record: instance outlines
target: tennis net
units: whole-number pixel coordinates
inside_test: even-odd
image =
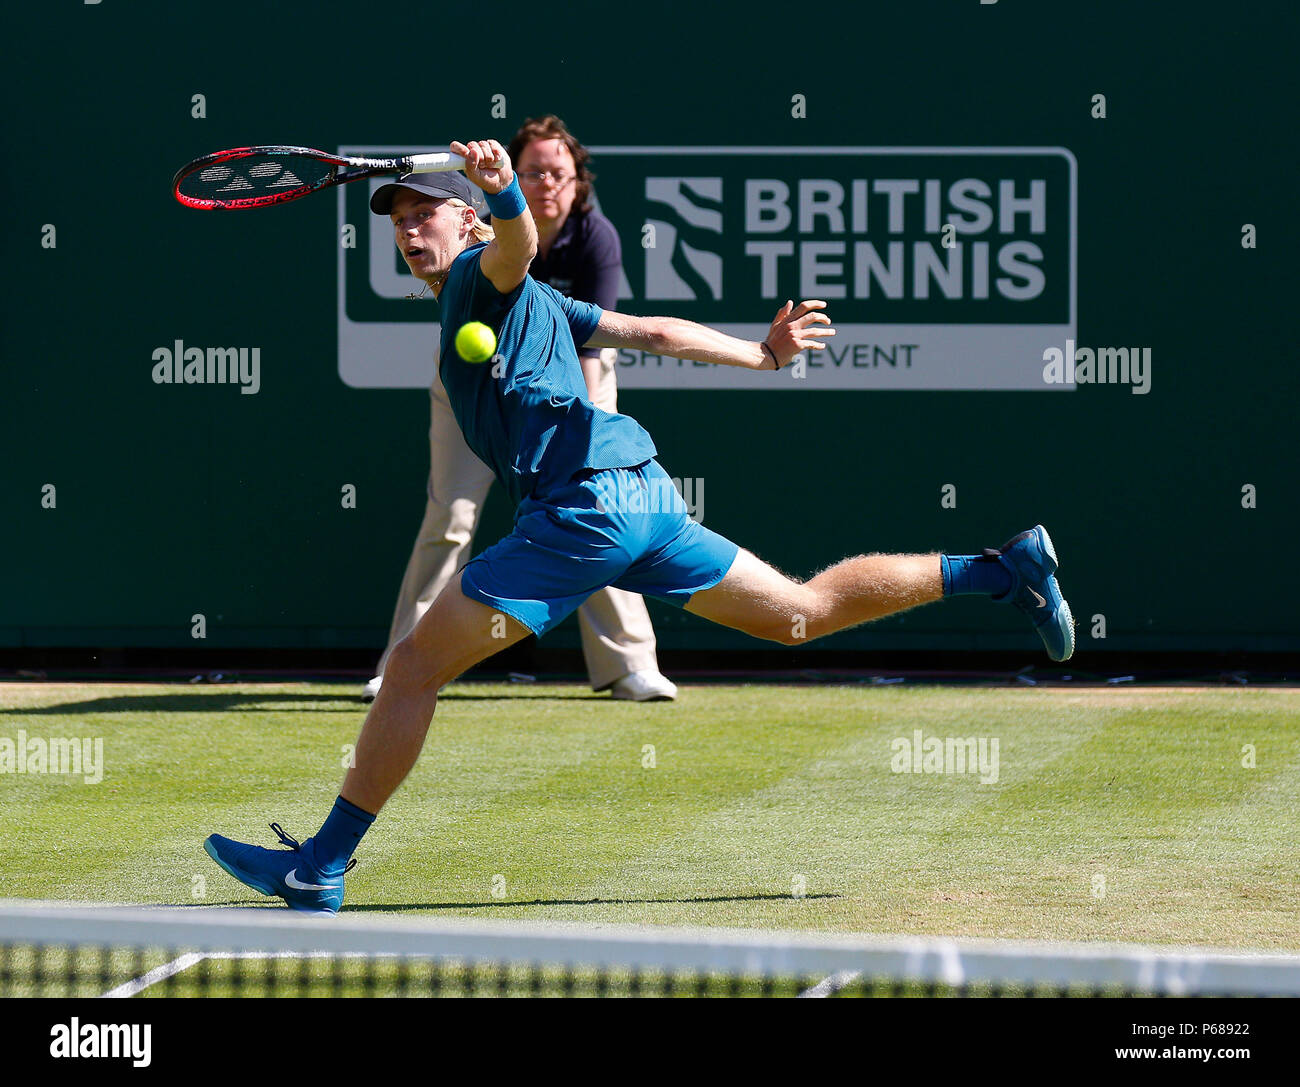
[[[361,921],[352,916],[313,918],[270,909],[157,908],[12,904],[0,906],[0,997],[305,996],[1127,996],[1300,996],[1300,955],[1114,945],[847,936],[741,930],[702,930],[411,918]]]

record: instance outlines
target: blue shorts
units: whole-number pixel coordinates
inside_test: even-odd
[[[662,467],[653,460],[636,467],[584,472],[543,496],[528,496],[518,508],[512,533],[474,558],[462,571],[461,588],[465,595],[515,619],[539,636],[557,625],[595,592],[610,585],[682,607],[694,593],[717,584],[730,571],[739,547],[693,520],[682,497]]]

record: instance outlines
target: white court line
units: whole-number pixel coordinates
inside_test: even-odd
[[[134,996],[145,989],[172,976],[190,968],[209,956],[198,953],[187,953],[146,973],[141,976],[116,987],[103,994],[104,998],[126,998]]]
[[[217,960],[247,959],[252,960],[277,959],[347,959],[358,958],[383,959],[394,957],[383,953],[367,955],[363,953],[298,952],[292,951],[279,952],[249,951],[236,952],[187,953],[103,994],[103,998],[128,998],[136,995],[147,988],[194,966],[206,959]]]
[[[859,971],[843,971],[832,974],[817,984],[799,993],[797,998],[825,998],[837,992],[861,976]]]
[[[312,957],[288,953],[251,952],[247,953],[217,952],[215,953],[187,953],[103,994],[104,998],[128,998],[159,982],[163,981],[196,965],[205,959],[223,959],[246,958],[254,959],[284,957]]]

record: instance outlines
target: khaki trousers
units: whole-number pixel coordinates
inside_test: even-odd
[[[430,471],[424,517],[403,578],[386,647],[378,668],[381,675],[394,645],[413,629],[445,586],[468,561],[486,495],[494,479],[491,470],[468,448],[455,418],[437,372],[431,389]],[[643,598],[639,595],[609,586],[593,594],[578,611],[581,642],[592,688],[599,691],[634,671],[657,670],[655,636]],[[602,378],[595,406],[610,412],[616,411],[615,348],[601,352]]]

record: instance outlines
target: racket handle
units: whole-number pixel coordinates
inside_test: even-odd
[[[438,172],[443,172],[463,169],[465,162],[464,158],[451,152],[438,152],[411,156],[411,172],[415,173]]]
[[[411,173],[442,172],[464,169],[465,161],[463,157],[451,152],[440,152],[411,156]],[[490,164],[485,168],[499,168],[503,163],[497,162]]]

